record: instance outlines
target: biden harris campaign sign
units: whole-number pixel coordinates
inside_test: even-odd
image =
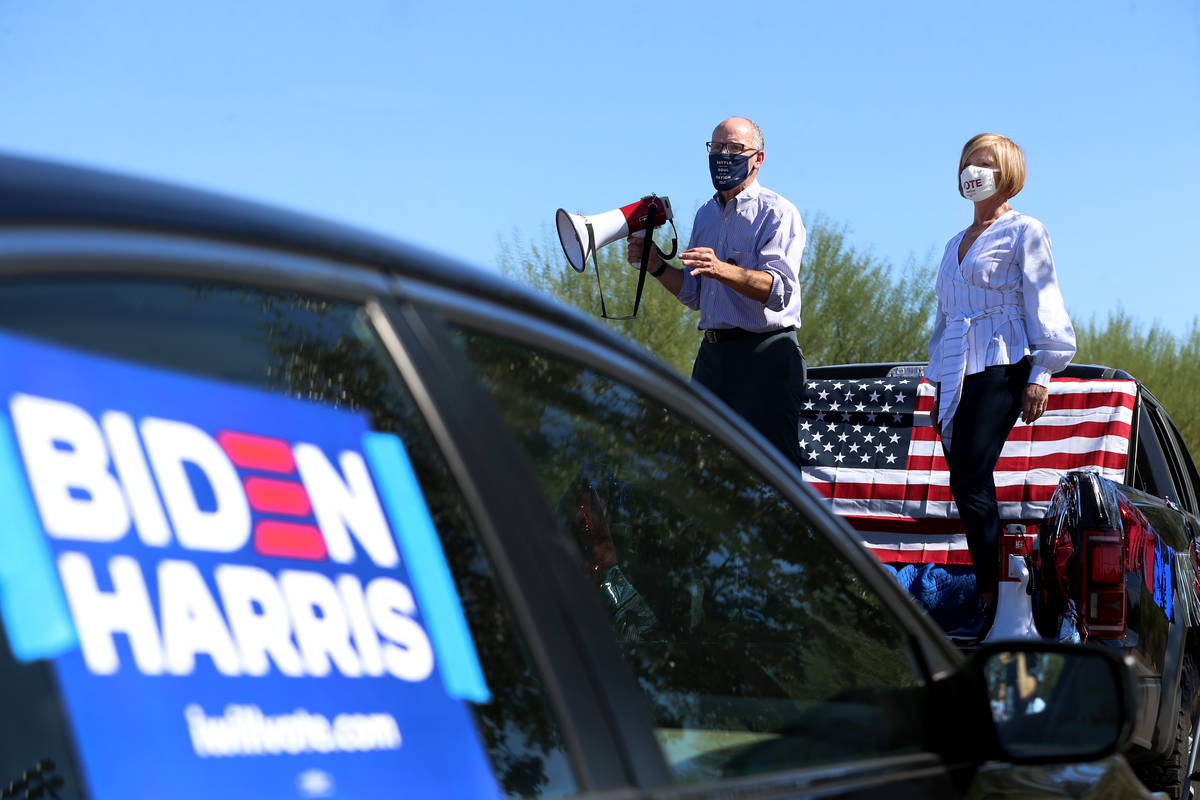
[[[487,702],[488,691],[436,533],[400,439],[370,430],[364,415],[257,390],[131,364],[0,333],[0,489],[5,531],[0,539],[0,609],[12,652],[21,660],[50,659],[91,798],[363,797],[387,788],[407,796],[496,797],[498,793],[465,701]]]

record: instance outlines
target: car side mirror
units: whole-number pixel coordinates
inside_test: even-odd
[[[1100,759],[1122,749],[1131,732],[1135,698],[1132,669],[1122,655],[1095,646],[1062,644],[1033,640],[1018,640],[986,644],[972,655],[971,668],[985,687],[1001,758],[1016,763],[1041,763]]]

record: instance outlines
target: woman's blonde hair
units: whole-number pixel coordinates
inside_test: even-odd
[[[995,153],[1000,174],[997,184],[997,192],[1007,199],[1014,197],[1022,190],[1025,180],[1025,160],[1020,147],[1007,137],[991,133],[982,133],[973,137],[964,145],[960,158],[956,180],[961,174],[970,155],[981,148],[991,147]],[[962,194],[961,182],[958,182],[958,191]]]

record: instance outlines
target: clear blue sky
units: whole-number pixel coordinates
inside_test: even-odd
[[[495,269],[501,239],[547,243],[555,208],[597,214],[652,192],[668,196],[684,225],[711,191],[703,143],[724,116],[747,115],[761,123],[768,147],[760,182],[790,198],[807,216],[846,226],[851,244],[897,266],[939,258],[945,241],[970,222],[971,206],[955,193],[958,152],[966,138],[985,130],[1010,135],[1026,152],[1029,181],[1013,206],[1044,221],[1051,234],[1063,293],[1075,319],[1103,319],[1115,307],[1184,335],[1200,314],[1200,4],[1193,0],[1012,0],[1002,3],[762,0],[753,3],[659,0],[492,2],[387,2],[383,0],[0,0],[0,151],[47,156],[220,190],[347,222]]]

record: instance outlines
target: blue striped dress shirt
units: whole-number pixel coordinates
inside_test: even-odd
[[[754,300],[715,280],[691,276],[689,268],[683,268],[683,283],[677,298],[688,307],[700,312],[699,329],[741,328],[749,331],[762,332],[789,327],[799,328],[801,323],[801,288],[798,280],[801,258],[806,242],[806,231],[799,212],[787,199],[753,181],[723,207],[717,194],[699,209],[694,220],[689,247],[712,247],[718,259],[744,268],[765,271],[773,277],[772,287],[765,303]]]

